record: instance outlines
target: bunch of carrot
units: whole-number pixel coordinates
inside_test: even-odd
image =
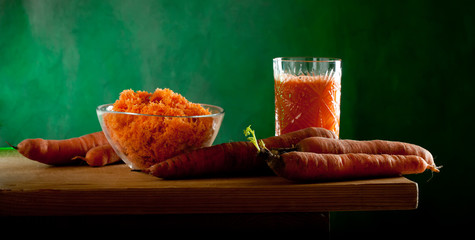
[[[420,146],[404,142],[377,140],[366,141],[331,139],[318,137],[312,137],[301,140],[296,146],[286,149],[268,149],[263,142],[259,142],[259,151],[266,156],[265,159],[268,165],[277,175],[291,180],[300,181],[315,181],[338,180],[360,178],[383,177],[395,176],[421,173],[428,169],[434,172],[439,172],[439,167],[435,165],[432,154],[427,150]]]
[[[208,175],[218,175],[236,173],[262,173],[269,170],[266,163],[251,142],[245,141],[238,141],[225,143],[199,149],[181,154],[151,166],[143,171],[161,178],[185,178]],[[266,145],[275,148],[286,148],[295,145],[303,139],[314,136],[318,136],[328,138],[337,138],[337,136],[332,132],[322,128],[308,128],[302,130],[296,131],[279,136],[270,137],[262,140]]]
[[[200,149],[180,155],[154,165],[144,171],[161,178],[182,178],[221,173],[255,171],[265,169],[268,165],[278,176],[297,181],[320,181],[392,176],[421,173],[428,169],[439,173],[439,168],[435,164],[431,153],[422,147],[413,144],[401,142],[377,140],[368,141],[340,140],[332,132],[322,128],[309,128],[278,136],[257,140],[254,131],[248,127],[245,131],[245,135],[253,135],[248,138],[251,142],[231,142]]]
[[[51,165],[67,165],[77,163],[79,159],[85,161],[88,165],[96,167],[118,162],[120,158],[114,151],[102,131],[101,131],[74,138],[61,140],[48,140],[39,138],[35,139],[25,139],[16,146],[9,145],[16,149],[20,153],[24,156],[32,160]]]
[[[250,141],[242,141],[225,143],[199,149],[181,154],[158,163],[142,171],[161,178],[186,178],[210,175],[237,173],[263,173],[270,169],[276,174],[289,180],[302,181],[319,181],[338,180],[358,178],[381,177],[421,173],[428,169],[434,172],[439,172],[439,168],[435,165],[433,157],[430,152],[420,146],[402,142],[378,140],[367,141],[347,140],[341,140],[331,131],[321,128],[308,128],[281,135],[258,140],[254,131],[249,126],[244,132]],[[63,165],[75,163],[79,160],[84,160],[91,166],[103,166],[121,160],[107,141],[103,132],[96,132],[79,137],[62,140],[27,139],[14,146],[21,154],[30,159],[50,165]]]

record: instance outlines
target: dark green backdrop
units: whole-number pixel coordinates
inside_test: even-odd
[[[225,108],[226,115],[216,143],[243,139],[242,130],[251,123],[260,137],[272,136],[274,127],[272,58],[282,56],[311,56],[338,57],[343,59],[341,138],[402,140],[421,145],[432,151],[438,165],[445,165],[441,173],[433,176],[429,173],[408,177],[419,183],[420,197],[418,210],[409,211],[336,213],[331,216],[333,236],[355,231],[405,229],[409,232],[430,234],[429,229],[462,231],[469,226],[467,217],[474,214],[474,175],[470,172],[474,166],[472,114],[474,103],[471,94],[475,86],[472,73],[474,52],[474,1],[311,1],[232,0],[108,1],[0,1],[0,147],[7,147],[5,140],[15,144],[25,138],[69,138],[100,130],[95,111],[96,105],[113,102],[124,89],[153,91],[156,87],[169,88],[180,93],[192,101],[219,105]]]

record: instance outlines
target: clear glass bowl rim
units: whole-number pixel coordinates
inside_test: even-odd
[[[278,57],[273,59],[274,61],[278,61],[291,62],[341,62],[341,60],[340,58],[322,57],[307,57],[303,56],[305,57]]]
[[[206,115],[185,116],[177,116],[159,115],[147,114],[135,113],[125,112],[113,111],[108,109],[110,106],[111,108],[113,104],[106,104],[100,105],[95,109],[103,113],[112,113],[130,115],[143,116],[160,117],[181,118],[196,118],[215,117],[221,115],[223,115],[225,112],[223,108],[215,105],[208,104],[196,103],[206,108],[214,108],[218,110],[218,111],[219,112]]]

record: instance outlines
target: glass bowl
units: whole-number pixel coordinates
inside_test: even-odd
[[[128,166],[133,170],[142,170],[167,159],[182,153],[196,149],[212,145],[219,131],[224,115],[224,111],[221,107],[205,104],[199,104],[206,109],[212,114],[207,115],[189,116],[165,116],[112,111],[113,104],[105,104],[97,107],[96,111],[98,116],[101,127],[107,139],[115,151]]]

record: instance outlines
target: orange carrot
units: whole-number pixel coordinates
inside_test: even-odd
[[[72,159],[73,160],[80,159],[87,162],[88,165],[94,167],[104,166],[110,164],[117,162],[122,159],[120,159],[120,158],[116,153],[110,144],[107,144],[99,146],[90,149],[85,156],[86,157],[81,156],[77,156]]]
[[[157,177],[164,178],[184,178],[205,175],[237,172],[244,173],[260,172],[268,170],[266,163],[258,157],[258,150],[249,142],[240,141],[220,144],[195,150],[194,151],[181,154],[161,162],[154,165],[144,171]],[[308,128],[277,136],[270,137],[262,140],[266,145],[275,148],[284,148],[293,146],[303,139],[312,136],[337,137],[334,133],[328,130],[321,128]]]
[[[290,147],[295,145],[305,138],[314,137],[319,137],[333,139],[338,139],[338,136],[332,131],[328,130],[324,128],[313,127],[309,127],[301,130],[295,131],[277,136],[274,136],[264,139],[263,140],[267,148],[281,148]],[[252,131],[249,127],[246,131]]]
[[[101,131],[74,138],[62,140],[48,140],[37,138],[39,139],[26,139],[19,143],[15,148],[24,156],[32,160],[51,165],[64,165],[73,163],[77,160],[73,160],[74,157],[79,156],[85,156],[87,152],[90,149],[97,146],[108,144],[108,142],[103,132]]]
[[[144,171],[160,178],[184,178],[212,174],[235,172],[249,172],[254,170],[257,171],[267,168],[264,161],[257,159],[257,152],[252,143],[240,141],[241,142],[230,142],[203,148],[190,152],[179,155],[153,165]]]
[[[434,172],[440,172],[437,168],[427,164],[425,160],[418,156],[412,155],[367,154],[363,153],[331,154],[322,154],[306,152],[290,152],[279,155],[273,154],[267,151],[269,157],[265,158],[269,166],[277,175],[290,180],[299,181],[318,181],[339,180],[359,178],[385,177],[421,173],[428,169]]]
[[[429,151],[420,146],[413,144],[403,142],[379,140],[362,141],[354,140],[349,140],[333,139],[317,137],[312,137],[301,140],[295,147],[290,149],[302,152],[308,152],[332,154],[357,153],[378,154],[403,155],[416,155],[421,157],[431,166],[435,167],[433,156]]]

